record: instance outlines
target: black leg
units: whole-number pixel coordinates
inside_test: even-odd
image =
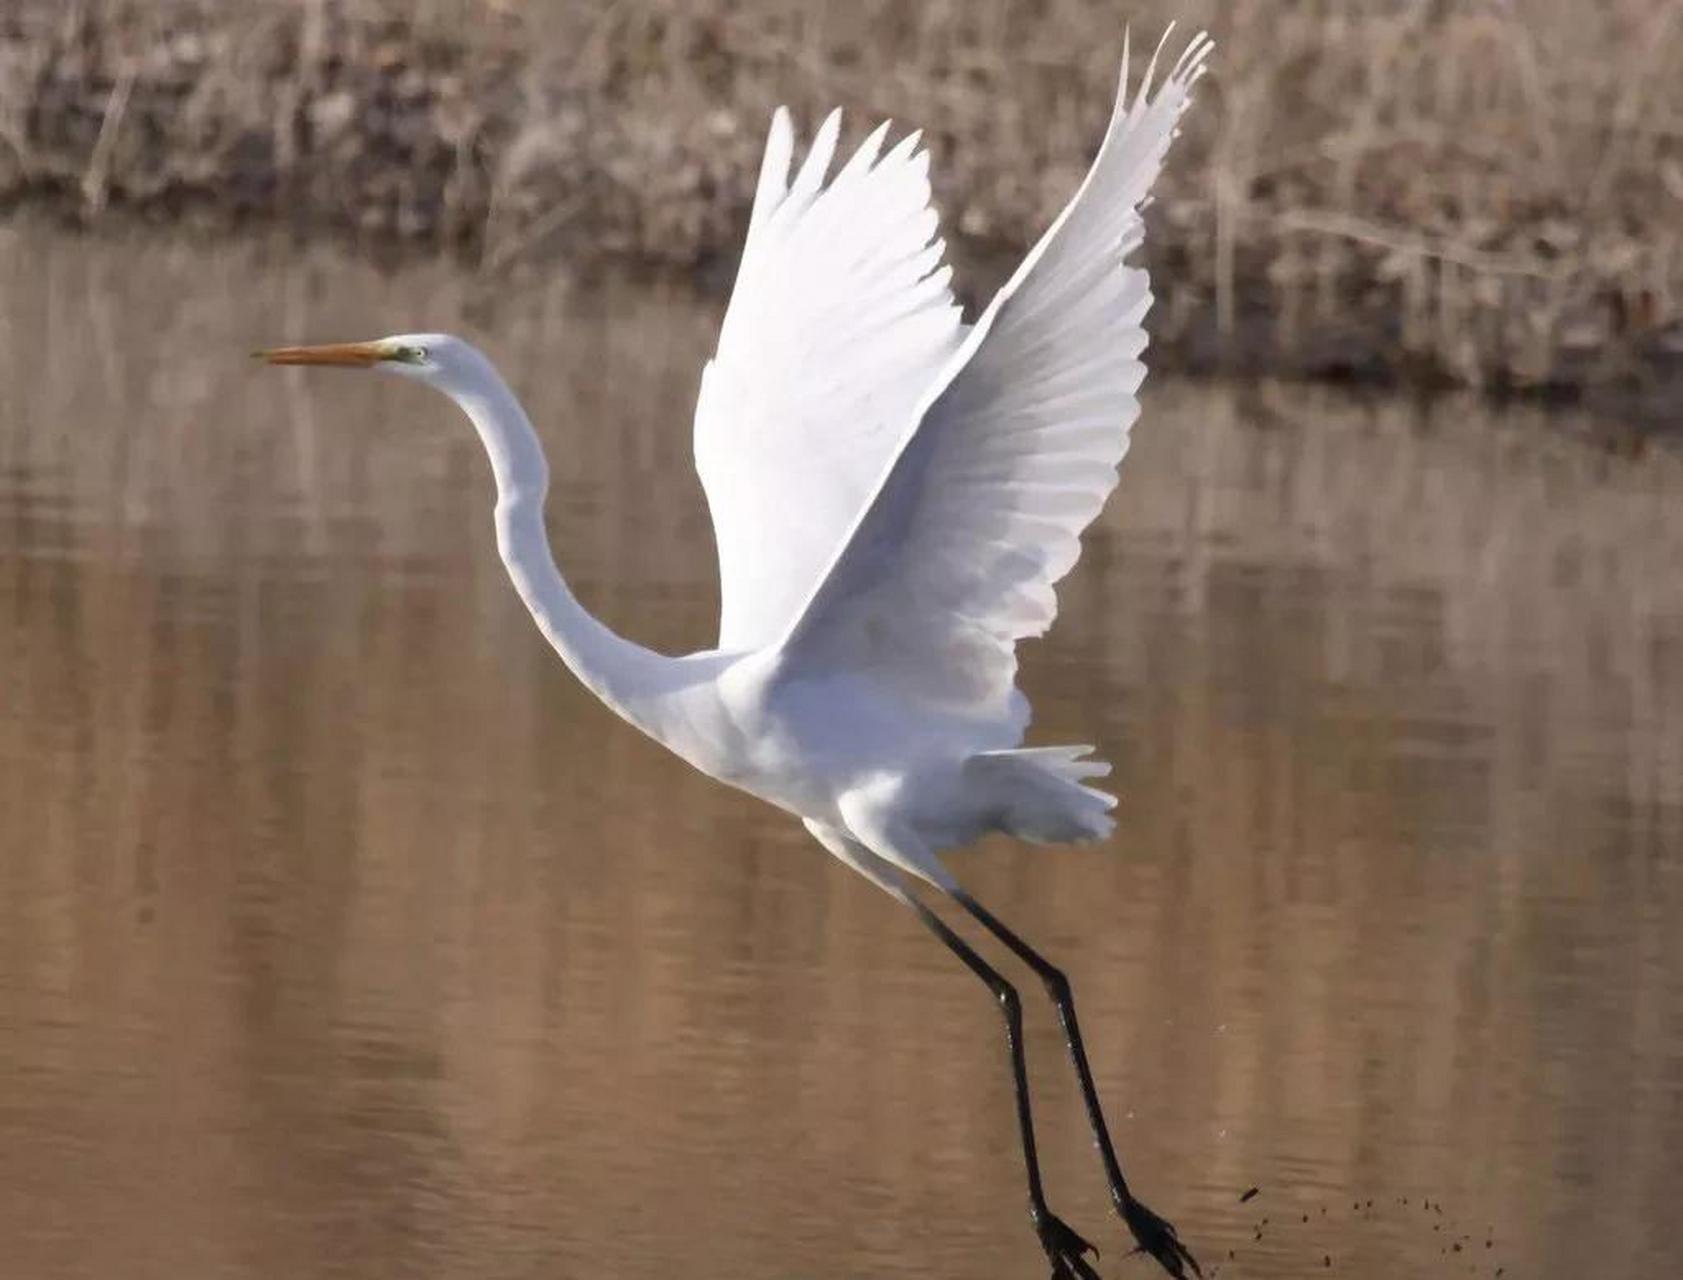
[[[924,924],[992,990],[1004,1013],[1016,1095],[1020,1135],[1027,1175],[1031,1219],[1052,1267],[1053,1280],[1099,1280],[1098,1274],[1085,1259],[1086,1253],[1098,1251],[1050,1211],[1045,1202],[1035,1145],[1022,1034],[1020,1000],[1014,987],[931,911],[915,899],[909,902]]]
[[[1103,1162],[1113,1201],[1135,1239],[1138,1249],[1155,1258],[1171,1276],[1184,1280],[1189,1266],[1194,1275],[1203,1275],[1197,1262],[1170,1224],[1138,1200],[1128,1187],[1108,1131],[1082,1041],[1071,988],[1066,976],[961,889],[952,895],[978,921],[1038,975],[1058,1011],[1070,1056],[1077,1074],[1095,1144]]]

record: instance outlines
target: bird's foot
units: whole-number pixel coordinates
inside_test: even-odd
[[[1121,1213],[1136,1242],[1135,1252],[1147,1254],[1156,1260],[1170,1276],[1183,1280],[1190,1274],[1199,1278],[1203,1274],[1195,1258],[1179,1238],[1173,1226],[1138,1200],[1130,1197],[1120,1204]]]
[[[1052,1213],[1046,1211],[1036,1216],[1036,1227],[1043,1248],[1052,1266],[1052,1280],[1100,1280],[1099,1275],[1086,1259],[1088,1253],[1098,1257],[1098,1249]]]

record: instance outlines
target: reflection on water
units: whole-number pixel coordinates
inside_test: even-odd
[[[550,523],[579,593],[618,627],[672,650],[706,643],[714,607],[710,534],[689,465],[689,405],[715,312],[671,291],[571,284],[478,297],[439,268],[388,279],[311,251],[105,245],[0,230],[0,1246],[8,1275],[40,1277],[1030,1276],[1042,1270],[1024,1223],[1007,1078],[986,996],[888,900],[827,858],[788,820],[693,774],[596,708],[533,633],[496,564],[479,446],[443,402],[393,380],[251,368],[241,354],[258,343],[445,326],[482,336],[528,399],[556,463]],[[1683,1262],[1672,1224],[1683,1164],[1683,464],[1609,459],[1561,424],[1311,394],[1156,384],[1121,488],[1063,593],[1064,619],[1026,663],[1044,740],[1096,740],[1118,764],[1121,830],[1104,852],[989,847],[960,862],[982,897],[1067,964],[1082,998],[1101,1086],[1138,1182],[1226,1278],[1355,1275],[1662,1276]],[[1031,1029],[1049,1180],[1060,1212],[1106,1244],[1106,1272],[1144,1274],[1119,1248],[1050,1017],[1036,1006]]]

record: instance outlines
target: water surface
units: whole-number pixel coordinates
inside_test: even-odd
[[[446,403],[392,379],[251,366],[251,346],[440,326],[480,338],[525,396],[552,453],[557,554],[583,599],[616,627],[666,650],[706,645],[717,607],[709,527],[689,463],[689,410],[718,309],[677,289],[560,281],[490,286],[427,267],[388,277],[314,250],[95,242],[0,229],[0,1244],[6,1275],[43,1279],[1040,1276],[1024,1215],[1008,1080],[990,1000],[902,911],[820,852],[791,821],[694,774],[600,710],[542,645],[500,572],[479,445]],[[1096,741],[1117,766],[1120,830],[1103,850],[1029,851],[1000,841],[954,861],[981,897],[1069,968],[1120,1147],[1139,1187],[1224,1277],[1656,1276],[1683,1269],[1674,1223],[1683,1174],[1683,474],[1676,456],[1613,457],[1574,421],[1450,402],[1430,409],[1301,390],[1156,383],[1118,494],[1090,536],[1051,638],[1025,654],[1038,741]],[[1122,1250],[1048,1012],[1032,1005],[1030,1053],[1053,1203],[1104,1247],[1107,1275],[1148,1273]]]

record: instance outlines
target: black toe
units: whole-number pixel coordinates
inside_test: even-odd
[[[1180,1240],[1173,1226],[1138,1200],[1129,1200],[1122,1209],[1125,1221],[1136,1241],[1136,1251],[1152,1256],[1174,1280],[1186,1280],[1189,1267],[1191,1275],[1201,1278],[1203,1273],[1196,1259]]]
[[[1054,1215],[1046,1213],[1037,1224],[1042,1246],[1052,1266],[1052,1280],[1101,1280],[1097,1272],[1086,1260],[1086,1254],[1098,1255],[1097,1248]]]

